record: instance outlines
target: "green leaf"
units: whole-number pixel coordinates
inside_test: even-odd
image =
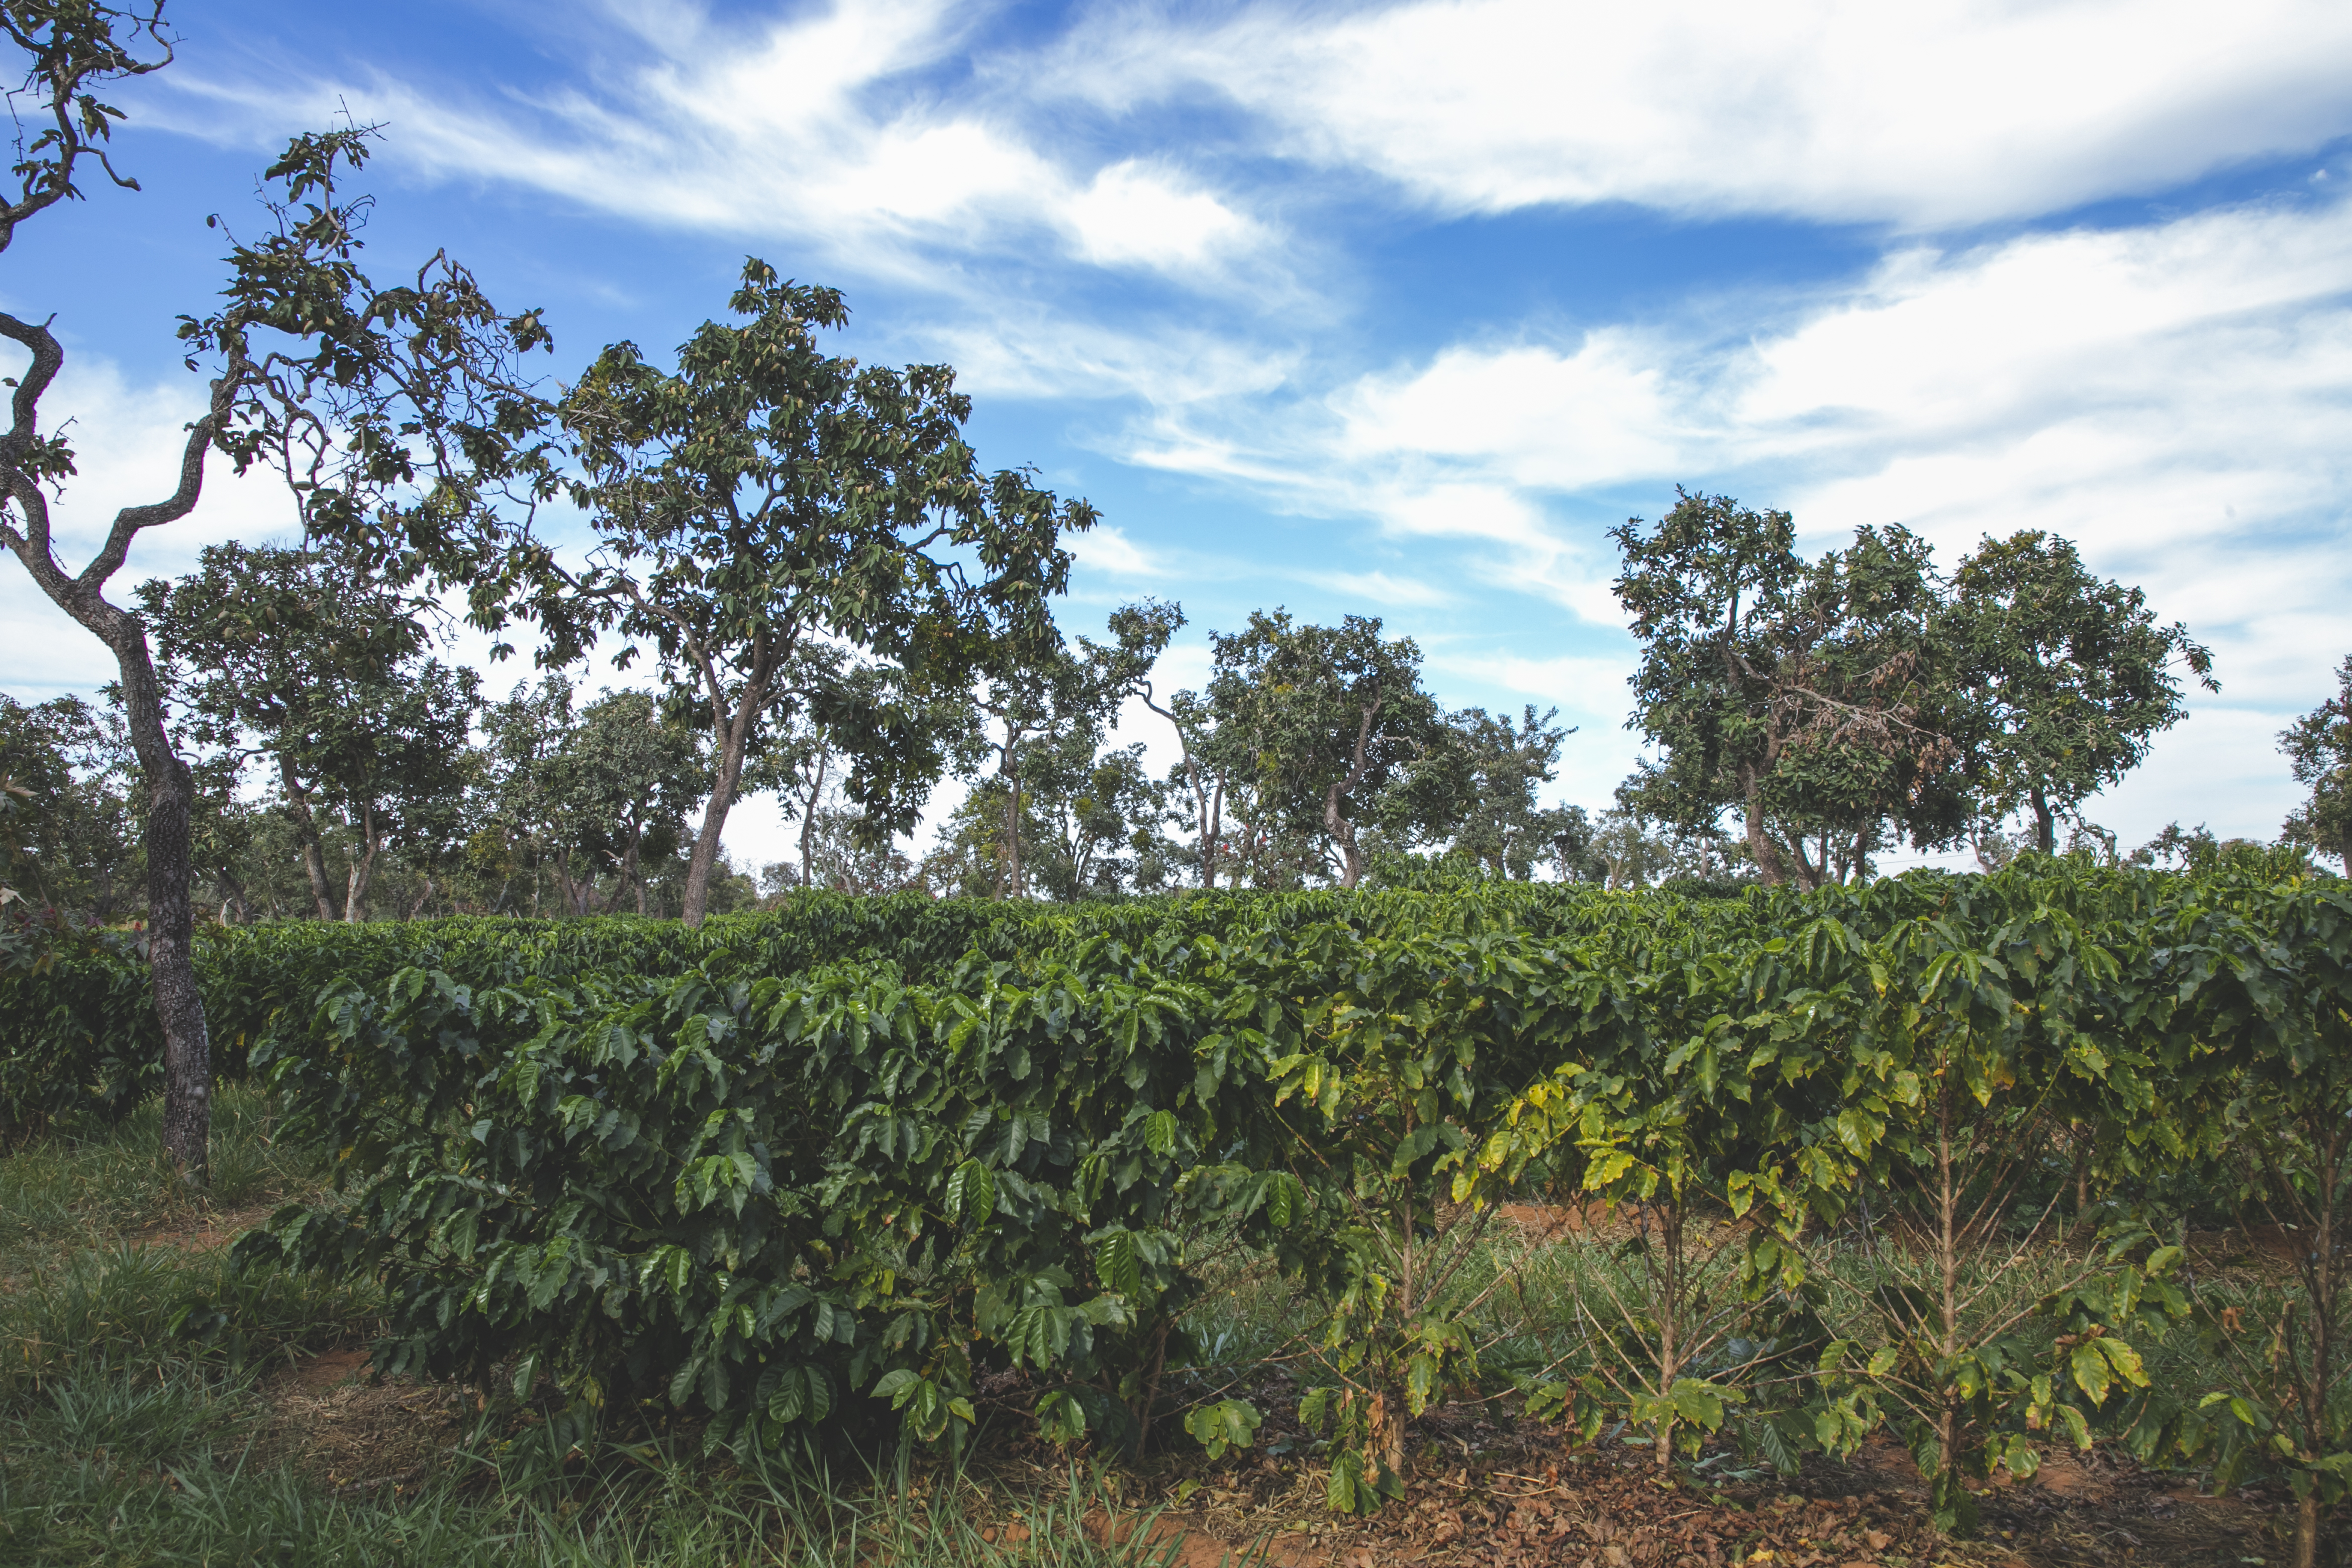
[[[1428,1407],[1437,1385],[1439,1368],[1435,1358],[1426,1353],[1412,1355],[1407,1363],[1406,1373],[1407,1407],[1410,1414],[1417,1417]]]
[[[1130,1231],[1119,1230],[1104,1237],[1097,1248],[1096,1261],[1098,1277],[1108,1289],[1132,1299],[1139,1296],[1141,1289],[1141,1268],[1136,1237]]]
[[[1144,1127],[1144,1142],[1147,1149],[1154,1153],[1165,1156],[1175,1152],[1178,1134],[1178,1123],[1172,1113],[1163,1110],[1155,1112],[1147,1119]]]
[[[1682,1419],[1712,1432],[1719,1429],[1723,1421],[1727,1391],[1704,1381],[1686,1378],[1678,1380],[1673,1386],[1671,1399],[1674,1409]]]
[[[2148,1386],[2149,1381],[2139,1354],[2129,1343],[2110,1336],[2105,1336],[2093,1342],[2119,1375],[2131,1386],[2144,1388]]]
[[[991,1172],[976,1159],[966,1159],[949,1176],[942,1200],[942,1209],[950,1224],[969,1224],[977,1226],[993,1215],[996,1201],[996,1184]]]
[[[1263,1419],[1254,1406],[1242,1400],[1226,1399],[1194,1407],[1185,1417],[1185,1429],[1205,1447],[1212,1460],[1221,1459],[1230,1448],[1249,1448]]]

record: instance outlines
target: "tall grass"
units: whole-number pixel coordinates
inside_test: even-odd
[[[256,1084],[220,1085],[215,1095],[210,1151],[212,1185],[200,1200],[187,1194],[161,1153],[161,1105],[152,1100],[118,1122],[63,1127],[0,1154],[0,1273],[20,1255],[72,1243],[85,1244],[190,1224],[215,1213],[269,1204],[314,1189],[322,1178],[325,1162],[315,1148],[279,1140],[276,1097]]]

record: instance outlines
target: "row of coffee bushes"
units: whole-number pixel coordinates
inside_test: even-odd
[[[875,958],[763,974],[730,949],[674,977],[589,970],[483,986],[427,968],[330,986],[309,1027],[264,1055],[321,1134],[353,1151],[337,1204],[287,1216],[252,1249],[383,1276],[394,1300],[388,1369],[552,1380],[583,1405],[651,1396],[709,1416],[714,1441],[895,1411],[917,1437],[953,1436],[986,1370],[1024,1371],[1048,1436],[1137,1440],[1168,1368],[1181,1367],[1205,1251],[1258,1247],[1317,1305],[1325,1383],[1300,1415],[1330,1434],[1332,1501],[1368,1508],[1402,1484],[1411,1419],[1450,1391],[1506,1385],[1591,1430],[1614,1416],[1654,1433],[1661,1455],[1728,1429],[1784,1461],[1893,1424],[1915,1448],[1955,1524],[1989,1465],[2031,1469],[2041,1440],[2114,1429],[2148,1458],[2215,1465],[2225,1480],[2273,1466],[2326,1500],[2347,1465],[2340,1371],[2341,1247],[2310,1248],[2262,1355],[2236,1354],[2237,1307],[2210,1310],[2149,1218],[2183,1182],[2247,1215],[2329,1234],[2348,1174],[2347,901],[2342,885],[2204,881],[2037,862],[1990,879],[1912,876],[1860,889],[1714,902],[1485,891],[1236,904],[971,952],[944,973]],[[1633,1310],[1530,1360],[1477,1342],[1455,1289],[1497,1201],[1538,1184],[1618,1200],[1644,1227]],[[2110,1246],[2071,1253],[2032,1312],[1981,1287],[1987,1268],[2053,1239],[2047,1214],[2065,1169],[2103,1195]],[[2212,1387],[2152,1387],[2138,1345],[2201,1333]],[[1258,1414],[1222,1399],[1187,1421],[1212,1445],[1246,1440]],[[1725,1215],[1739,1220],[1730,1292],[1693,1237]]]
[[[1194,894],[1073,907],[933,900],[914,892],[873,900],[813,890],[793,894],[776,910],[722,917],[693,930],[678,922],[626,916],[551,921],[464,917],[408,923],[278,922],[244,928],[200,927],[196,957],[218,1074],[241,1076],[252,1047],[283,1026],[306,1027],[314,1000],[330,982],[373,986],[410,967],[436,971],[477,989],[605,973],[797,975],[834,963],[886,966],[914,981],[945,973],[970,952],[1007,960],[1072,950],[1099,935],[1137,942],[1157,933],[1373,919],[1391,902],[1425,908],[1425,895]],[[118,1115],[161,1087],[161,1034],[136,934],[70,931],[0,970],[0,1131],[30,1129],[74,1114]],[[1480,905],[1506,904],[1538,925],[1556,927],[1608,900],[1590,889],[1517,886],[1468,893]]]
[[[1452,1394],[1504,1390],[1591,1432],[1622,1420],[1654,1437],[1662,1461],[1719,1432],[1785,1463],[1890,1425],[1913,1447],[1954,1524],[1990,1465],[2031,1470],[2042,1443],[2111,1431],[2149,1458],[2210,1467],[2218,1480],[2278,1469],[2322,1506],[2352,1468],[2342,1346],[2342,1198],[2352,1177],[2352,905],[2342,884],[2184,878],[2032,859],[1990,879],[1916,875],[1859,888],[1706,901],[1545,889],[1171,900],[1089,912],[841,902],[689,933],[622,921],[494,934],[419,928],[401,966],[353,934],[346,968],[278,966],[253,1053],[317,1135],[347,1151],[334,1202],[284,1215],[247,1251],[380,1275],[393,1301],[387,1369],[554,1383],[580,1410],[651,1398],[706,1417],[712,1442],[768,1440],[799,1424],[899,1422],[916,1438],[954,1441],[987,1373],[1018,1370],[1031,1415],[1055,1439],[1139,1442],[1185,1363],[1208,1256],[1251,1247],[1309,1302],[1321,1363],[1299,1419],[1327,1434],[1332,1502],[1370,1508],[1402,1484],[1414,1416]],[[1482,1342],[1461,1284],[1487,1264],[1496,1204],[1540,1187],[1614,1200],[1640,1231],[1606,1310],[1579,1310],[1535,1344]],[[2184,1193],[2311,1240],[2258,1303],[2185,1268],[2163,1211]],[[1260,1413],[1224,1396],[1187,1411],[1186,1425],[1213,1447],[1249,1440]],[[2029,1310],[1985,1281],[2028,1257],[2055,1259]],[[2143,1356],[2201,1339],[2196,1378],[2151,1379]]]

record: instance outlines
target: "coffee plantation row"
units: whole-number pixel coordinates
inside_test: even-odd
[[[2352,1156],[2352,891],[2341,881],[2173,875],[2032,858],[1990,878],[1917,873],[1859,888],[1702,900],[1516,883],[1363,894],[1202,895],[1071,910],[803,894],[781,911],[684,926],[631,920],[284,926],[216,934],[200,956],[219,1062],[278,1085],[294,1132],[338,1150],[336,1191],[241,1242],[244,1258],[379,1277],[389,1298],[383,1371],[556,1388],[581,1428],[646,1400],[702,1421],[711,1446],[772,1443],[805,1427],[960,1444],[986,1377],[1050,1440],[1139,1448],[1158,1415],[1220,1453],[1252,1443],[1267,1412],[1187,1372],[1211,1259],[1242,1253],[1277,1271],[1305,1306],[1318,1353],[1295,1419],[1322,1440],[1333,1507],[1368,1510],[1402,1489],[1414,1419],[1438,1401],[1483,1395],[1592,1436],[1621,1425],[1670,1458],[1728,1440],[1787,1467],[1809,1447],[1845,1455],[1885,1425],[1916,1455],[1949,1525],[1992,1466],[2031,1474],[2042,1444],[2112,1436],[2147,1461],[2207,1468],[2215,1484],[2278,1473],[2319,1509],[2352,1477],[2340,1227]],[[135,955],[95,944],[0,980],[0,1112],[17,1124],[104,1113],[143,1092],[157,1044]],[[1498,1205],[1541,1200],[1610,1205],[1628,1284],[1609,1314],[1504,1341],[1469,1330],[1465,1291],[1492,1259]],[[2293,1257],[2253,1310],[2183,1260],[2186,1226],[2282,1226]],[[2020,1312],[1982,1284],[2029,1254],[2057,1260],[2051,1286]],[[2206,1386],[2149,1377],[2147,1350],[2199,1342]]]

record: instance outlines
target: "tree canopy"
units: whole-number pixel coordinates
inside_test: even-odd
[[[982,670],[1009,668],[1051,640],[1047,599],[1065,586],[1069,563],[1060,534],[1092,525],[1092,508],[1061,500],[1013,469],[983,476],[961,431],[971,410],[947,365],[882,368],[824,352],[816,334],[847,321],[838,291],[790,281],[753,258],[729,305],[740,324],[707,321],[662,371],[625,342],[604,350],[562,404],[584,477],[572,489],[603,542],[595,564],[540,608],[565,663],[594,627],[614,620],[632,641],[622,660],[649,645],[669,689],[707,714],[711,771],[687,892],[687,919],[700,920],[725,822],[751,753],[808,697],[780,679],[803,638],[829,637],[898,667],[912,694],[957,688]],[[909,826],[943,760],[921,703],[833,715],[835,748],[849,762],[844,786],[878,833]]]

